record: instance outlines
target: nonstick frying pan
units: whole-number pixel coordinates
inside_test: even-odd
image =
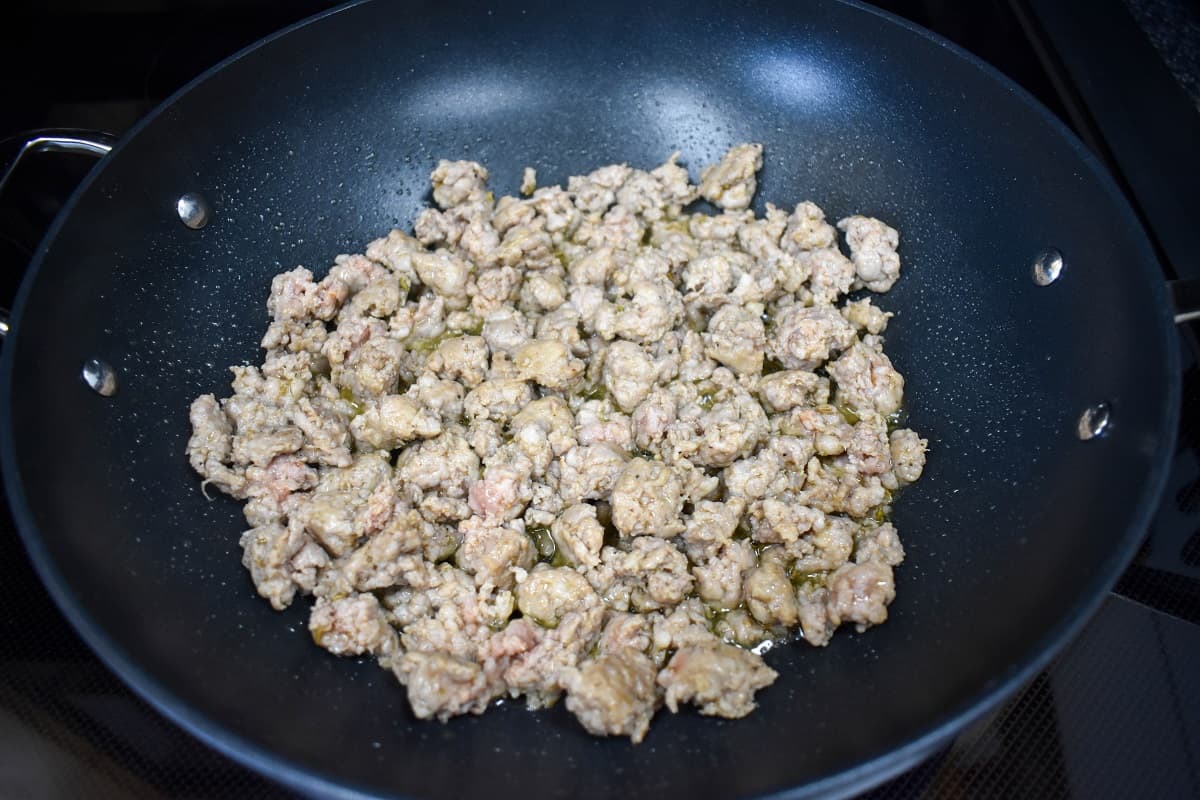
[[[345,7],[278,34],[211,70],[140,123],[92,172],[49,232],[23,284],[3,353],[0,427],[5,484],[30,557],[61,608],[105,662],[166,715],[236,759],[303,791],[338,795],[573,796],[840,794],[863,788],[914,763],[1030,677],[1086,620],[1135,550],[1162,485],[1179,409],[1177,353],[1166,291],[1151,246],[1109,175],[1058,121],[995,71],[941,39],[867,7],[833,0],[729,6],[699,2],[567,4],[534,0],[512,8],[458,0],[397,5],[379,0]],[[512,193],[526,164],[550,183],[615,160],[650,168],[678,148],[693,169],[739,141],[762,141],[767,155],[756,203],[816,200],[834,219],[856,211],[881,217],[901,231],[905,277],[879,304],[895,313],[887,348],[906,378],[910,425],[931,439],[927,476],[902,496],[893,516],[908,549],[889,623],[860,636],[843,630],[824,651],[797,642],[767,654],[781,676],[751,717],[733,722],[661,713],[644,744],[588,738],[563,708],[533,714],[513,703],[444,725],[415,722],[393,677],[369,663],[338,659],[314,647],[306,631],[304,602],[280,615],[257,597],[239,562],[240,506],[227,498],[206,500],[184,457],[190,399],[228,388],[226,365],[256,361],[271,275],[300,263],[320,271],[393,226],[408,227],[427,197],[427,174],[440,156],[485,162],[497,193]],[[91,358],[113,367],[117,391],[104,397],[79,377]],[[181,225],[176,201],[193,192],[209,210],[204,228]],[[1032,265],[1052,247],[1063,256],[1057,281],[1034,281]]]

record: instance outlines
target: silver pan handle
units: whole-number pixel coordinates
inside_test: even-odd
[[[1188,278],[1169,281],[1168,286],[1175,312],[1174,319],[1176,323],[1184,323],[1200,319],[1200,278]]]
[[[0,179],[0,195],[6,189],[10,179],[24,160],[36,154],[47,153],[69,153],[90,155],[98,158],[107,155],[117,142],[117,137],[100,131],[80,130],[38,130],[14,138],[25,140],[6,166]],[[0,308],[0,339],[4,339],[9,331],[9,309]]]
[[[75,153],[101,157],[108,154],[118,140],[110,134],[96,131],[46,130],[32,132],[23,135],[24,142],[6,167],[0,181],[0,193],[2,193],[11,177],[25,159],[34,154],[47,153]]]

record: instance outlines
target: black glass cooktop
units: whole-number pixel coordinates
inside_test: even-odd
[[[866,795],[873,798],[1037,797],[1042,798],[1199,797],[1200,789],[1200,638],[1200,378],[1195,331],[1185,325],[1183,417],[1169,485],[1138,557],[1082,635],[1008,703],[971,726],[931,759]],[[1064,119],[1113,169],[1157,243],[1167,279],[1200,277],[1200,210],[1195,189],[1200,175],[1200,8],[1191,0],[957,2],[953,0],[888,0],[878,5],[942,34],[1004,71]],[[6,507],[0,510],[0,798],[110,797],[115,798],[270,798],[295,796],[211,750],[140,701],[88,650],[58,612],[29,566]],[[334,4],[312,0],[199,0],[175,4],[145,0],[57,0],[0,9],[0,140],[34,128],[77,127],[120,133],[175,89],[228,54],[281,27]],[[30,162],[0,198],[0,308],[10,304],[25,266],[44,230],[91,162],[75,155]],[[10,157],[17,139],[0,144],[0,160]]]

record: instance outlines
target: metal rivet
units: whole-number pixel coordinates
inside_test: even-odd
[[[92,358],[84,362],[82,373],[82,378],[87,385],[99,394],[106,397],[114,395],[118,388],[117,374],[113,367],[107,363],[98,359]]]
[[[1047,286],[1056,281],[1060,276],[1064,266],[1063,256],[1059,250],[1051,247],[1040,252],[1034,259],[1032,270],[1033,281],[1040,286]]]
[[[1077,436],[1084,441],[1103,436],[1108,432],[1111,424],[1111,408],[1108,402],[1100,402],[1084,410],[1079,419],[1077,426]]]
[[[209,222],[210,212],[208,204],[204,197],[196,193],[188,192],[181,196],[177,202],[176,209],[179,216],[184,225],[192,229],[200,229]]]

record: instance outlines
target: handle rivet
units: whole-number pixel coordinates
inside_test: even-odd
[[[1061,275],[1064,265],[1062,253],[1055,248],[1049,247],[1039,253],[1034,259],[1032,267],[1032,276],[1035,283],[1040,286],[1047,286],[1055,282]]]
[[[1079,439],[1086,441],[1106,435],[1111,427],[1111,405],[1107,402],[1100,402],[1085,409],[1079,417],[1076,433]]]
[[[103,396],[108,397],[114,395],[118,388],[117,374],[114,368],[106,362],[95,358],[90,358],[84,362],[82,370],[82,379],[91,389]]]
[[[184,225],[192,229],[200,229],[206,225],[210,217],[210,209],[208,203],[202,195],[192,192],[184,193],[177,201],[176,209],[179,216]]]

